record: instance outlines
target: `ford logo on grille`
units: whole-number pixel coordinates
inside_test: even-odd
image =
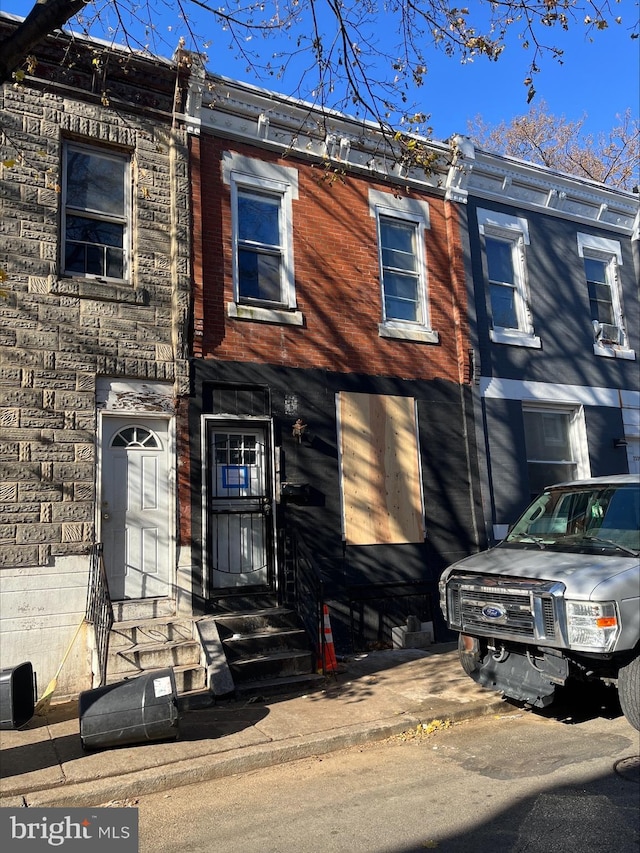
[[[503,619],[506,615],[506,610],[502,607],[498,605],[485,605],[482,609],[482,615],[487,619],[492,620],[496,620]]]

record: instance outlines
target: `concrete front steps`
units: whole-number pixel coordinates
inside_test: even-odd
[[[111,631],[109,645],[109,655],[107,667],[107,684],[133,677],[147,671],[173,668],[178,694],[205,688],[205,671],[201,664],[199,641],[193,637],[193,620],[172,617],[157,617],[146,621],[134,620],[115,623]]]
[[[173,614],[171,604],[160,600],[148,602],[114,602],[114,622],[109,639],[106,684],[112,684],[150,671],[173,668],[178,695],[188,698],[189,694],[207,693],[212,697],[251,697],[317,689],[324,684],[324,677],[317,672],[315,651],[296,611],[274,605],[268,600],[239,599],[225,601],[226,609],[215,615],[195,618]],[[233,605],[249,606],[247,610],[233,611]]]
[[[318,674],[315,652],[296,612],[287,608],[275,606],[240,612],[226,612],[212,617],[215,623],[215,629],[237,696],[252,696],[318,689],[324,682],[322,675]]]
[[[114,602],[114,621],[109,638],[106,683],[110,684],[137,676],[144,672],[173,668],[178,695],[204,689],[206,685],[206,671],[202,662],[202,650],[197,635],[194,619],[172,613],[172,602],[164,600],[153,600],[149,602]]]

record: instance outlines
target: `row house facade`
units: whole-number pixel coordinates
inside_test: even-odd
[[[434,621],[437,638],[446,638],[432,594],[442,569],[460,556],[500,540],[533,496],[550,482],[638,470],[640,429],[638,368],[638,196],[477,149],[467,138],[455,137],[450,148],[429,143],[440,165],[429,178],[418,167],[399,167],[374,130],[341,116],[316,116],[307,107],[245,85],[210,76],[204,85],[193,75],[189,117],[194,221],[194,391],[189,418],[194,596],[205,611],[261,600],[259,592],[286,593],[290,552],[310,554],[344,649],[390,639],[391,629],[411,615]]]
[[[306,589],[322,586],[321,599],[330,605],[333,635],[340,650],[390,641],[391,629],[413,616],[421,622],[438,622],[435,591],[441,569],[476,547],[483,534],[472,411],[466,285],[457,206],[447,199],[447,145],[431,145],[441,165],[429,178],[419,167],[399,168],[377,130],[341,115],[321,116],[303,104],[236,82],[193,74],[188,118],[193,206],[193,397],[182,433],[189,442],[190,477],[182,479],[181,506],[191,497],[191,515],[181,515],[182,535],[190,540],[194,602],[203,612],[267,606],[288,596],[304,569],[310,576]]]
[[[206,686],[225,694],[256,677],[315,674],[322,604],[328,606],[337,650],[347,652],[389,644],[393,631],[413,617],[439,640],[449,639],[437,607],[437,581],[445,566],[499,538],[533,491],[550,479],[628,471],[637,462],[638,410],[637,197],[474,149],[467,139],[425,144],[435,163],[433,174],[399,161],[375,127],[203,71],[197,58],[180,50],[171,61],[133,55],[55,33],[37,53],[38,65],[18,84],[4,84],[2,203],[0,385],[0,666],[33,661],[40,693],[62,661],[60,696],[162,665],[174,666],[181,691]],[[87,618],[98,574],[104,578],[114,620],[104,664],[97,623]],[[18,21],[3,15],[0,24],[10,30]]]
[[[188,396],[188,330],[190,287],[189,191],[186,131],[174,121],[176,91],[180,91],[180,69],[172,62],[136,56],[56,32],[37,49],[35,65],[25,77],[2,86],[2,203],[0,265],[3,271],[0,300],[0,658],[3,669],[31,662],[39,695],[63,662],[55,698],[92,687],[97,676],[96,632],[86,617],[90,579],[100,578],[100,542],[116,619],[127,620],[126,601],[175,599],[176,527],[176,419],[180,401]],[[0,41],[20,22],[5,14],[0,21]]]
[[[475,149],[467,139],[458,139],[459,167],[455,177],[456,193],[465,217],[466,259],[472,341],[475,358],[477,424],[481,427],[483,486],[486,528],[491,541],[500,540],[533,496],[549,483],[617,473],[640,473],[640,372],[638,368],[639,331],[640,229],[638,195]]]

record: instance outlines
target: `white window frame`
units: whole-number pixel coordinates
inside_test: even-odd
[[[428,281],[425,242],[425,233],[430,228],[429,203],[414,199],[402,198],[375,190],[369,190],[369,213],[376,221],[382,323],[379,324],[379,336],[389,338],[422,343],[439,343],[439,333],[430,327],[428,295]],[[416,321],[386,318],[385,309],[384,270],[382,253],[381,219],[394,219],[414,226],[417,287]]]
[[[569,427],[569,440],[573,458],[570,460],[576,467],[575,479],[584,479],[591,476],[586,425],[584,409],[582,405],[556,405],[522,400],[522,406],[523,426],[526,413],[534,413],[564,415],[569,415],[570,420]],[[538,461],[543,462],[546,460],[530,460],[525,447],[527,464]]]
[[[535,335],[530,307],[530,301],[527,277],[525,246],[530,244],[528,224],[527,220],[521,217],[479,208],[477,212],[479,232],[486,239],[488,237],[507,242],[511,245],[514,280],[514,299],[518,326],[511,328],[492,325],[489,331],[491,340],[496,343],[535,348],[541,348],[541,339]],[[490,306],[489,282],[486,244],[483,240],[483,269],[488,301]]]
[[[232,231],[232,269],[234,301],[227,305],[227,315],[232,318],[280,324],[303,325],[303,315],[297,309],[293,252],[293,202],[298,196],[297,170],[230,152],[225,152],[222,166],[224,183],[230,186]],[[239,246],[238,195],[240,191],[254,192],[278,199],[280,204],[280,247],[281,253],[280,286],[281,301],[275,303],[259,300],[241,300],[239,290],[238,250]]]
[[[625,358],[635,360],[635,352],[629,348],[623,313],[621,287],[619,269],[622,265],[622,253],[619,241],[584,233],[577,233],[578,257],[603,261],[606,263],[605,276],[611,292],[611,300],[614,324],[620,331],[620,343],[615,343],[601,340],[602,329],[597,320],[592,320],[594,338],[593,351],[596,356]],[[587,284],[586,274],[583,265],[583,282]]]
[[[131,190],[131,159],[129,155],[96,146],[64,139],[62,150],[62,212],[60,234],[60,268],[64,277],[71,278],[82,278],[102,281],[119,282],[130,281],[132,217]],[[67,214],[94,219],[98,221],[114,223],[123,227],[123,269],[122,278],[86,272],[66,270],[66,224]],[[68,155],[70,151],[83,151],[92,156],[116,162],[123,166],[123,209],[122,216],[84,208],[71,207],[67,202],[68,169],[69,171]]]

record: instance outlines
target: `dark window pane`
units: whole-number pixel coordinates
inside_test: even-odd
[[[227,435],[215,435],[215,460],[217,464],[225,464],[227,461]]]
[[[120,431],[114,438],[112,442],[112,446],[117,447],[125,447],[133,441],[134,437],[134,428],[126,428]]]
[[[239,193],[238,198],[238,236],[241,241],[248,241],[268,246],[280,246],[280,231],[279,222],[280,198],[271,198]]]
[[[126,211],[128,168],[128,159],[117,155],[68,146],[66,150],[65,195],[66,210],[64,255],[66,272],[122,279],[125,274],[125,250]]]
[[[385,288],[385,311],[386,319],[396,319],[416,322],[418,320],[417,291],[418,281],[415,276],[405,276],[398,274],[386,273],[384,282]]]
[[[265,254],[239,248],[238,255],[239,277],[239,292],[240,298],[251,298],[280,303],[282,300],[280,286],[280,256]]]
[[[124,274],[124,255],[123,250],[111,248],[106,248],[106,276],[113,278],[123,278]]]
[[[69,273],[77,272],[78,273],[84,273],[86,270],[85,245],[81,244],[71,243],[67,242],[65,245],[65,271]]]
[[[91,275],[104,275],[104,251],[102,246],[92,246],[90,245],[86,247],[86,272]]]
[[[259,293],[258,272],[258,257],[255,252],[239,249],[238,253],[239,281],[239,291],[240,297],[251,298],[258,298]]]
[[[116,216],[124,216],[125,196],[125,178],[126,162],[123,158],[111,157],[82,150],[67,149],[67,169],[66,204],[79,209],[90,210]]]
[[[600,260],[584,258],[590,307],[591,319],[604,323],[615,324],[611,288],[607,280],[606,270],[607,264]]]
[[[124,226],[114,223],[110,223],[90,218],[68,215],[66,222],[65,271],[76,272],[99,276],[107,276],[115,278],[122,278],[124,274]]]
[[[584,262],[586,278],[588,282],[606,283],[606,270],[607,264],[604,260],[588,258],[584,258]]]
[[[490,282],[498,282],[515,284],[512,251],[512,245],[510,242],[487,237],[486,240],[486,251],[488,270],[488,274]]]
[[[573,464],[529,463],[528,468],[530,493],[533,498],[540,494],[546,486],[575,479],[577,475],[577,466]]]
[[[399,320],[413,322],[417,322],[416,309],[415,303],[399,300],[392,297],[385,297],[385,311],[386,319],[391,320]]]
[[[417,265],[415,247],[415,225],[381,218],[380,225],[383,267],[391,267],[415,272]]]
[[[573,459],[570,437],[570,414],[558,412],[524,412],[525,437],[528,460],[547,461],[567,461]]]
[[[90,218],[73,215],[67,215],[66,220],[66,235],[68,240],[74,240],[80,242],[97,243],[122,248],[124,239],[124,226],[117,223],[112,223]]]
[[[501,328],[518,328],[518,323],[515,302],[515,291],[513,287],[494,284],[490,285],[490,295],[492,314],[493,326]]]

